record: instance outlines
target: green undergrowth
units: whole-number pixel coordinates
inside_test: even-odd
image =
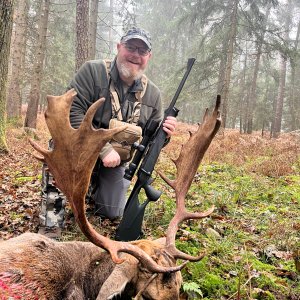
[[[37,174],[35,174],[31,176],[24,176],[23,173],[25,172],[15,171],[17,172],[13,173],[12,182],[14,185],[15,186],[21,186],[27,183],[33,182],[37,180],[41,180],[41,174],[35,175]],[[30,170],[26,170],[27,173],[30,173]],[[33,173],[32,171],[31,173]]]
[[[295,265],[293,255],[300,247],[300,175],[292,175],[274,178],[246,171],[242,168],[220,163],[212,163],[200,167],[193,183],[186,198],[186,205],[189,211],[204,211],[213,205],[216,209],[209,217],[198,220],[188,220],[181,225],[177,233],[176,243],[177,248],[192,255],[196,255],[200,252],[206,252],[204,258],[198,262],[190,262],[182,271],[184,281],[183,291],[187,299],[300,299],[300,274]],[[149,206],[145,218],[145,231],[148,236],[160,237],[164,235],[175,210],[175,193],[158,177],[155,182],[155,186],[163,191],[161,198],[158,202]],[[175,169],[171,166],[167,167],[169,174],[175,174]]]

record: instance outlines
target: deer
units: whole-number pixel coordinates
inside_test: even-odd
[[[88,110],[79,128],[75,129],[70,125],[69,112],[76,91],[72,89],[60,96],[47,96],[48,105],[45,114],[45,119],[54,143],[54,149],[47,150],[38,145],[34,140],[28,141],[39,154],[33,154],[37,159],[46,164],[54,177],[56,185],[67,197],[79,228],[89,241],[58,242],[36,233],[25,233],[9,240],[0,242],[0,296],[4,293],[12,290],[21,295],[21,299],[133,299],[158,300],[179,299],[182,282],[181,270],[187,263],[201,260],[205,256],[204,252],[194,257],[177,249],[175,245],[177,231],[181,223],[190,219],[201,219],[209,216],[214,210],[213,206],[203,212],[190,212],[186,209],[184,201],[194,177],[205,153],[221,125],[221,119],[219,110],[221,100],[219,95],[212,113],[206,110],[203,119],[196,132],[190,134],[188,142],[182,146],[179,156],[174,162],[177,170],[175,180],[170,180],[163,173],[159,173],[165,182],[175,190],[176,211],[168,226],[165,237],[154,240],[146,239],[129,242],[115,241],[97,232],[89,222],[85,214],[85,197],[88,190],[91,174],[101,148],[117,134],[126,128],[126,126],[112,129],[97,129],[92,126],[92,120],[96,111],[104,102],[103,98],[92,104]],[[177,265],[179,259],[184,262]]]

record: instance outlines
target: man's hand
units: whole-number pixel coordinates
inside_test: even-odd
[[[177,123],[177,119],[175,117],[171,116],[167,116],[167,117],[164,123],[163,124],[163,129],[167,134],[167,138],[171,137],[174,133],[176,128]]]
[[[121,161],[119,154],[113,149],[104,157],[102,161],[104,166],[106,167],[110,167],[112,168],[120,165]]]

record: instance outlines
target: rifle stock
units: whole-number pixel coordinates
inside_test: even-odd
[[[146,206],[152,201],[156,201],[161,197],[161,192],[156,190],[151,186],[152,180],[151,176],[160,153],[165,143],[167,135],[163,129],[162,125],[167,116],[172,116],[176,117],[179,111],[175,106],[177,100],[195,61],[195,58],[189,58],[187,65],[187,69],[168,108],[166,109],[164,118],[159,127],[157,129],[157,123],[150,121],[146,128],[144,136],[140,145],[134,146],[137,150],[131,163],[125,173],[124,178],[131,180],[140,164],[137,174],[137,180],[127,201],[122,219],[117,229],[115,239],[122,241],[132,241],[140,238],[142,234],[142,224]],[[138,196],[142,188],[143,188],[147,197],[147,200],[141,203]],[[142,163],[140,163],[143,157]]]

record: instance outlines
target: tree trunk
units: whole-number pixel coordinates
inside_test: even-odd
[[[39,27],[38,25],[39,34],[35,56],[35,62],[33,67],[33,71],[31,83],[31,88],[29,96],[29,102],[24,124],[24,127],[35,129],[36,128],[38,109],[43,71],[43,67],[46,47],[48,23],[50,0],[44,0],[44,4],[41,17],[39,21]]]
[[[257,44],[257,50],[252,80],[251,78],[251,84],[249,96],[247,103],[248,103],[246,121],[246,133],[251,134],[253,130],[253,120],[254,112],[256,104],[256,94],[257,80],[261,55],[262,53],[262,43],[259,41]]]
[[[241,79],[239,85],[238,99],[239,122],[239,129],[240,133],[243,133],[244,123],[246,113],[245,108],[246,110],[247,105],[245,105],[245,83],[247,66],[248,54],[247,45],[246,47],[245,56],[244,60],[243,69],[241,73]]]
[[[81,66],[84,62],[88,60],[88,36],[89,30],[88,32],[89,16],[89,1],[87,0],[77,0],[76,3],[76,51],[75,55],[76,59],[75,66],[75,71],[77,71]]]
[[[263,131],[269,130],[270,133],[271,129],[270,123],[271,124],[270,120],[271,121],[270,117],[271,115],[269,112],[269,108],[268,110],[267,105],[265,105],[263,111],[263,119],[264,129]],[[272,99],[272,97],[270,97],[270,77],[268,76],[266,76],[265,85],[266,88],[265,89],[263,100],[263,103],[267,104],[270,98]],[[265,134],[264,135],[265,137]]]
[[[282,121],[283,105],[285,93],[286,78],[287,62],[287,57],[285,53],[281,53],[281,61],[280,74],[278,91],[278,95],[276,100],[275,111],[273,122],[273,129],[270,135],[274,138],[278,138],[280,134],[281,130]],[[289,0],[288,4],[288,8],[287,15],[285,23],[285,35],[284,39],[287,43],[289,40],[289,30],[291,22],[292,5],[292,1],[290,0]]]
[[[11,56],[12,65],[10,82],[9,84],[7,100],[7,116],[9,120],[13,119],[17,121],[21,121],[21,108],[22,104],[21,91],[21,87],[23,78],[24,64],[24,59],[26,47],[26,43],[27,21],[29,5],[28,0],[20,0],[15,10],[15,34],[14,39],[12,43],[13,50]]]
[[[249,103],[249,105],[247,117],[247,134],[251,134],[253,130],[253,125],[254,109],[255,111],[257,97],[256,92],[257,84],[257,80],[262,52],[262,49],[264,38],[266,28],[266,24],[270,13],[271,6],[269,5],[267,9],[266,13],[262,30],[262,35],[258,36],[256,41],[257,49],[255,64],[253,73],[253,77],[251,81],[251,85],[248,103]]]
[[[275,109],[273,125],[272,136],[274,138],[278,138],[280,134],[281,128],[282,117],[283,107],[283,102],[285,93],[286,73],[286,68],[287,58],[283,53],[281,59],[280,75],[279,82],[278,93],[275,105]]]
[[[223,89],[224,87],[225,75],[225,71],[227,59],[227,57],[228,41],[226,37],[222,42],[222,50],[220,63],[219,68],[218,81],[217,94],[222,94]]]
[[[223,101],[222,118],[222,125],[225,129],[226,123],[228,106],[228,102],[229,90],[231,74],[233,57],[234,45],[236,37],[237,25],[237,12],[239,0],[232,0],[231,2],[231,6],[232,10],[230,20],[230,29],[228,39],[229,40],[227,52],[227,60],[225,72],[225,76],[223,93],[222,97]]]
[[[289,108],[291,119],[290,129],[293,131],[300,127],[299,108],[300,108],[299,103],[299,99],[297,102],[295,95],[296,86],[295,82],[296,76],[295,77],[296,72],[296,68],[297,68],[299,63],[298,52],[298,46],[300,34],[300,22],[299,20],[295,43],[293,51],[295,53],[291,59],[291,84],[289,96]]]
[[[95,59],[96,53],[96,42],[97,28],[98,8],[98,0],[91,0],[90,18],[89,33],[89,59]]]
[[[110,14],[109,31],[109,51],[111,55],[114,51],[113,33],[113,29],[114,15],[114,0],[110,0]]]
[[[7,86],[8,66],[8,62],[10,51],[11,36],[12,32],[13,18],[13,0],[0,0],[0,153],[8,153],[8,147],[6,141],[6,90]]]

